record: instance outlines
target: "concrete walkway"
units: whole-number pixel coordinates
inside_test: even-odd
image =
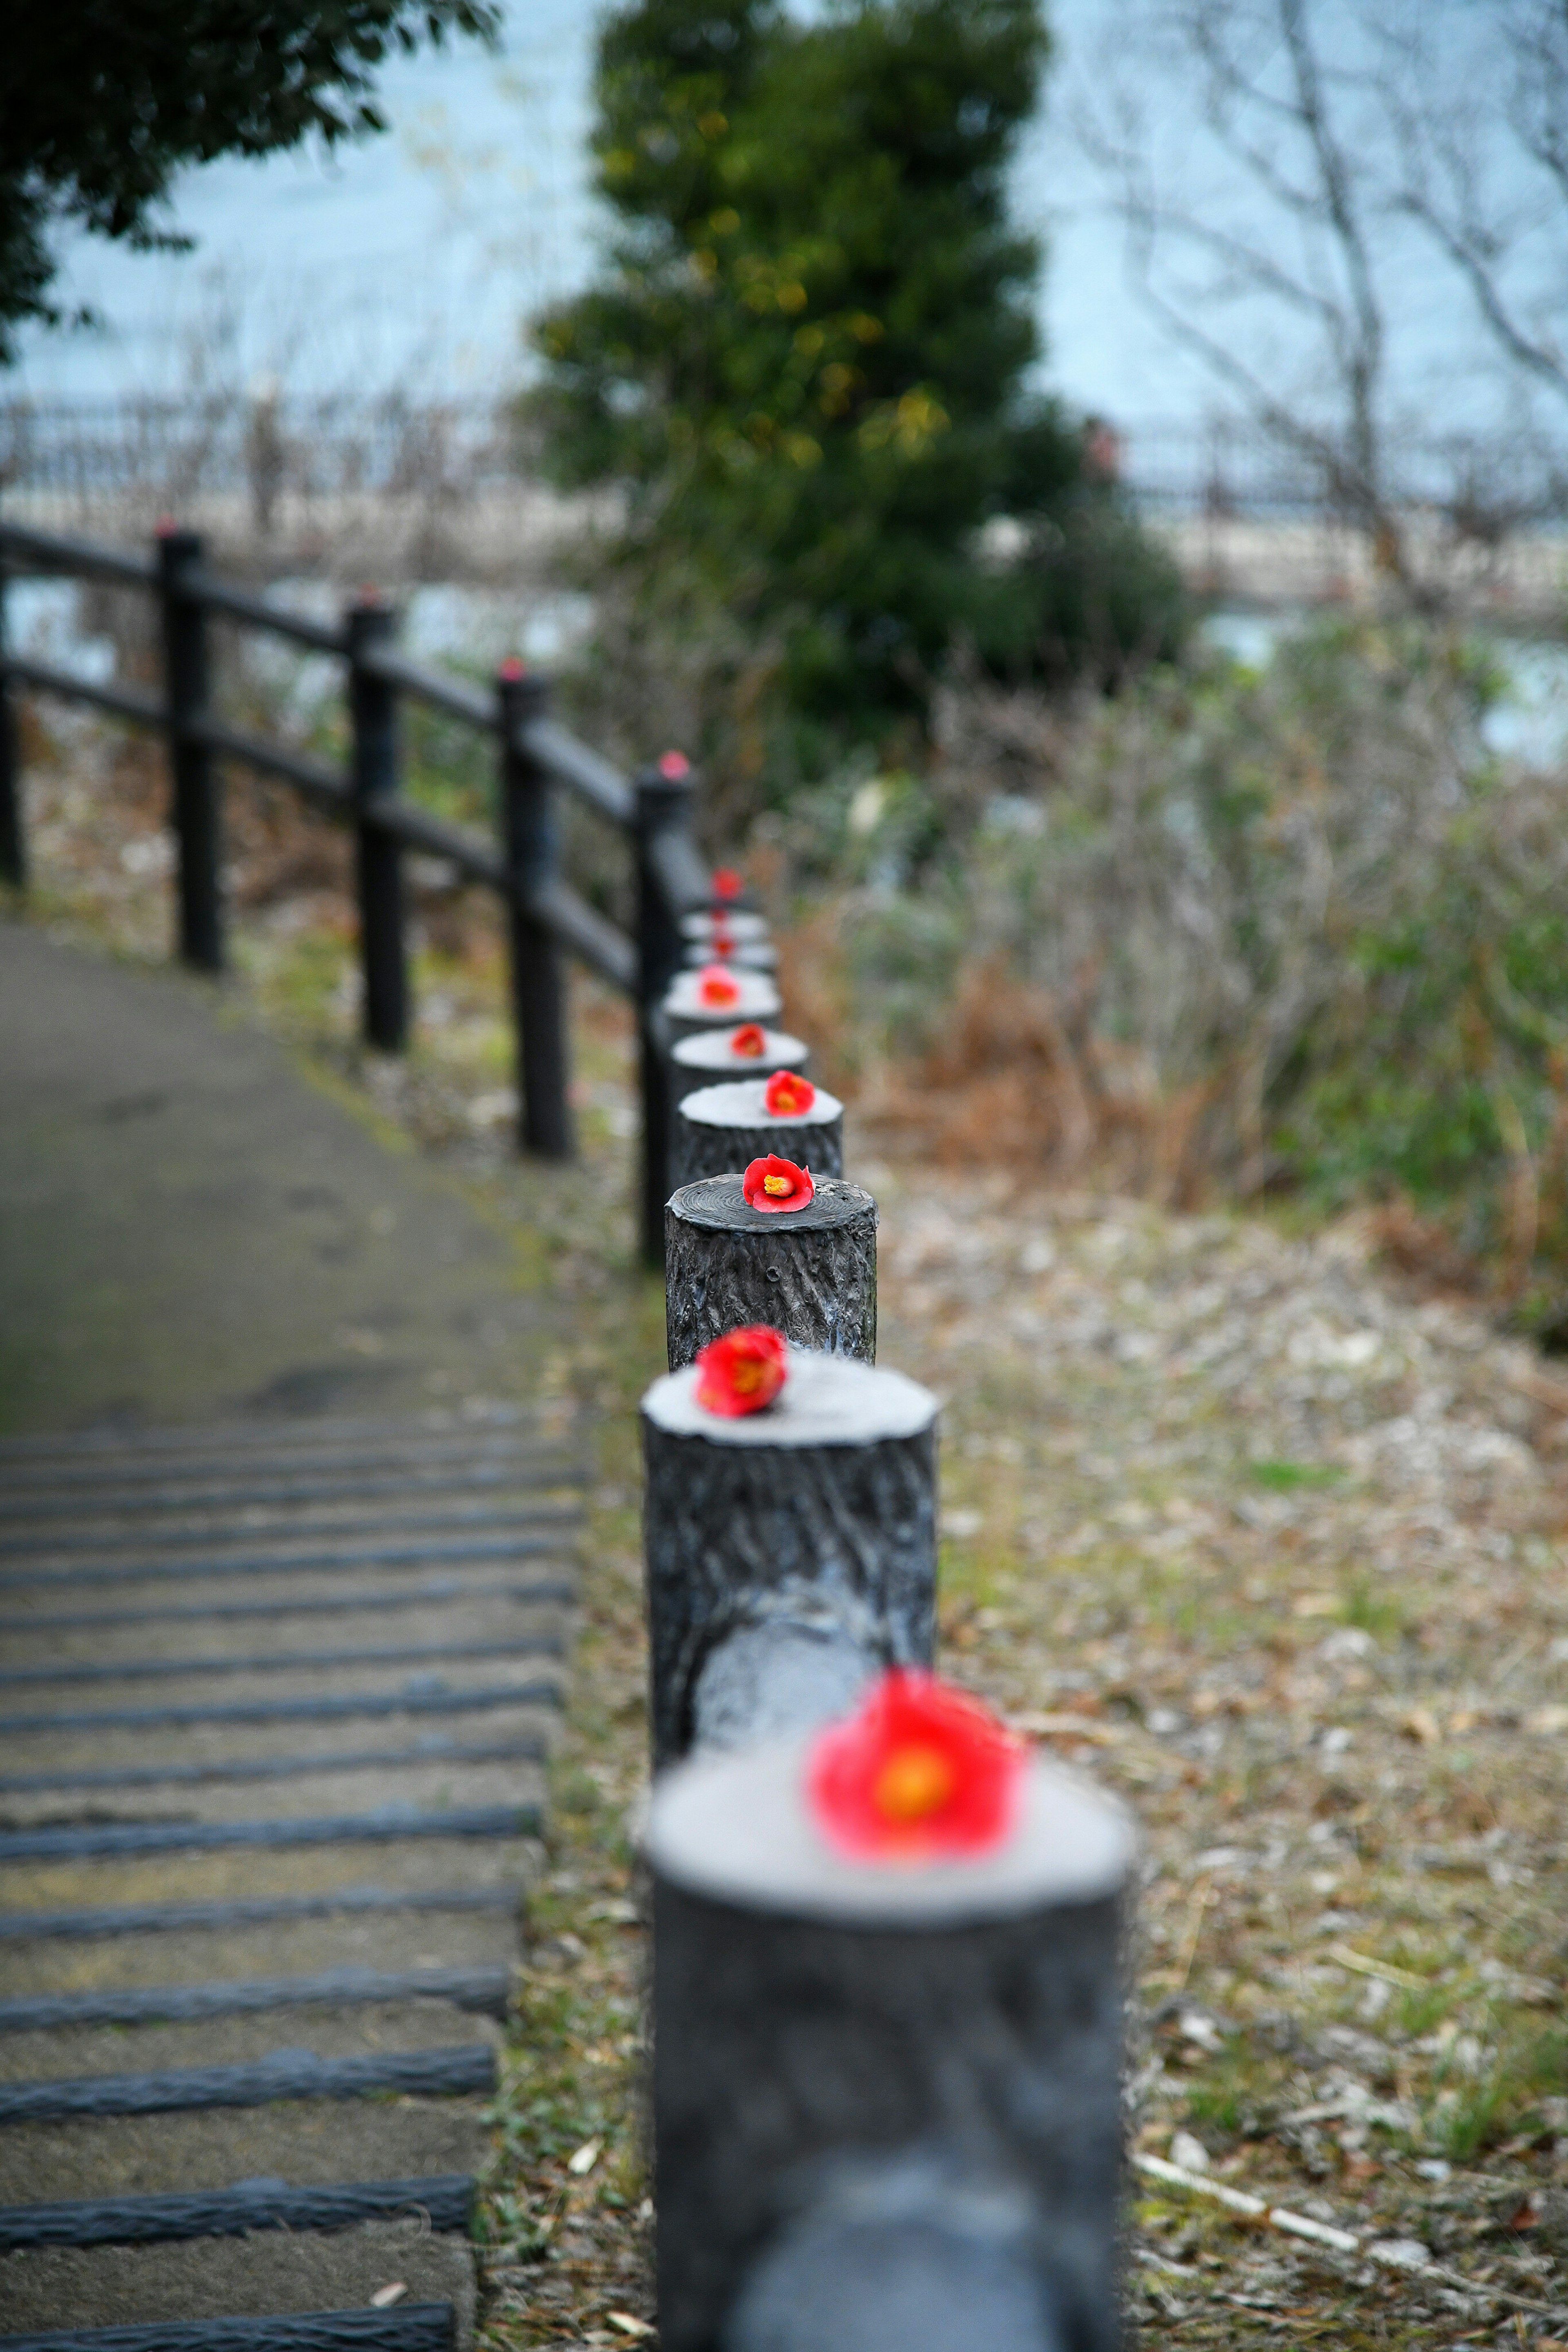
[[[152,973],[53,942],[38,929],[0,920],[0,1433],[232,1418],[237,1413],[392,1412],[482,1393],[514,1398],[532,1390],[550,1315],[517,1290],[509,1244],[416,1157],[384,1147],[354,1115],[304,1081],[277,1045],[220,1012],[212,990],[175,973]]]

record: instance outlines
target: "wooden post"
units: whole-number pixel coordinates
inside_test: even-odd
[[[671,1092],[664,1067],[664,1039],[658,1018],[658,1007],[682,961],[681,909],[670,904],[657,871],[656,845],[663,834],[691,828],[693,791],[690,768],[677,754],[641,770],[635,778],[634,835],[636,854],[640,1085],[642,1104],[641,1227],[643,1256],[648,1265],[658,1265],[663,1254],[664,1203],[670,1189]]]
[[[0,879],[20,891],[26,884],[26,856],[19,736],[10,675],[6,663],[6,618],[5,599],[8,573],[0,562]]]
[[[798,1346],[873,1361],[876,1332],[876,1205],[872,1194],[841,1178],[825,1178],[806,1207],[784,1213],[758,1212],[745,1202],[739,1174],[723,1174],[683,1188],[672,1196],[665,1213],[667,1360],[673,1371],[692,1361],[701,1348],[739,1324],[770,1323]]]
[[[768,974],[729,968],[737,991],[732,1003],[717,1006],[705,1003],[700,992],[697,971],[678,969],[663,995],[660,1009],[673,1044],[694,1034],[713,1030],[732,1031],[737,1025],[753,1023],[770,1024],[779,1019],[783,1006],[776,985]]]
[[[549,775],[528,750],[524,731],[530,721],[546,715],[549,681],[528,673],[519,661],[503,663],[496,677],[501,745],[501,792],[508,877],[507,899],[517,1061],[519,1149],[536,1157],[564,1161],[575,1154],[575,1134],[570,1102],[570,1059],[566,982],[561,952],[553,931],[530,907],[530,899],[559,878],[559,843],[554,789]]]
[[[768,1113],[766,1105],[767,1078],[750,1077],[703,1088],[685,1097],[676,1108],[673,1176],[677,1188],[727,1172],[742,1171],[757,1158],[774,1152],[809,1169],[814,1179],[843,1175],[842,1104],[836,1097],[819,1087],[810,1111],[793,1116]]]
[[[768,929],[767,919],[756,913],[737,909],[720,914],[699,909],[683,917],[679,927],[682,938],[686,942],[709,942],[716,935],[727,933],[739,944],[754,944],[767,940]]]
[[[696,1756],[655,1784],[645,1845],[653,1877],[654,2099],[660,2341],[671,2352],[1114,2352],[1117,2341],[1122,2003],[1117,1940],[1134,1840],[1119,1807],[1053,1764],[1030,1762],[1018,1822],[993,1851],[956,1863],[900,1866],[841,1858],[810,1818],[804,1790],[808,1741],[800,1738]]]
[[[768,940],[737,941],[720,960],[737,970],[770,973],[777,971],[779,960],[778,948]],[[696,968],[716,959],[711,941],[687,939],[683,944],[681,963],[687,968]]]
[[[397,623],[392,609],[365,595],[346,613],[352,736],[351,785],[359,816],[356,845],[364,1037],[367,1044],[386,1053],[402,1051],[407,1044],[410,1006],[404,938],[401,847],[368,820],[376,804],[394,798],[398,789],[398,721],[395,688],[363,666],[363,656],[390,643]]]
[[[673,1101],[676,1108],[694,1092],[726,1079],[768,1076],[778,1069],[789,1069],[801,1076],[809,1075],[810,1054],[806,1043],[788,1033],[763,1027],[761,1052],[754,1055],[736,1052],[732,1043],[736,1028],[696,1030],[673,1045],[667,1063]]]
[[[214,974],[223,970],[225,956],[221,871],[221,807],[212,753],[197,730],[208,713],[209,667],[204,609],[187,583],[202,560],[203,543],[197,533],[169,528],[159,530],[157,550],[162,623],[172,823],[176,836],[179,951],[186,965]]]
[[[929,1664],[934,1642],[936,1564],[936,1398],[906,1377],[848,1360],[794,1350],[779,1400],[766,1411],[731,1420],[708,1412],[695,1399],[698,1375],[691,1367],[659,1379],[643,1397],[644,1519],[654,1769],[662,1769],[696,1744],[733,1745],[846,1712],[867,1680],[885,1665]]]

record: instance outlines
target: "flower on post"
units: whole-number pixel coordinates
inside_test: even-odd
[[[711,879],[712,895],[716,902],[730,902],[739,898],[744,887],[743,877],[735,868],[721,867],[714,870]]]
[[[764,1030],[758,1023],[744,1024],[733,1033],[729,1041],[730,1049],[733,1054],[748,1058],[760,1058],[766,1051],[766,1039]]]
[[[812,1082],[799,1074],[787,1070],[778,1070],[768,1079],[765,1094],[765,1108],[773,1116],[797,1116],[810,1111],[815,1103],[816,1089]]]
[[[707,1410],[726,1417],[740,1417],[768,1407],[779,1394],[787,1377],[787,1349],[783,1335],[772,1327],[759,1324],[737,1328],[710,1343],[696,1354],[696,1402]]]
[[[710,963],[701,969],[697,977],[697,995],[702,1005],[713,1008],[727,1008],[738,1003],[741,992],[738,983],[733,974],[720,963]]]
[[[814,1198],[814,1184],[810,1171],[773,1153],[752,1161],[743,1174],[743,1196],[747,1203],[759,1212],[783,1212],[805,1207]]]
[[[716,929],[710,942],[711,952],[716,959],[727,960],[735,954],[737,944],[733,935],[727,929]]]
[[[927,1671],[892,1669],[870,1690],[857,1715],[821,1732],[810,1751],[807,1790],[814,1819],[830,1841],[856,1858],[896,1862],[922,1862],[983,1853],[1002,1842],[1016,1817],[1027,1751],[980,1703]]]

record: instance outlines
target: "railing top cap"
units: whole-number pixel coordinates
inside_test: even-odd
[[[768,1079],[759,1076],[704,1087],[685,1097],[680,1107],[682,1116],[701,1125],[717,1128],[766,1128],[820,1127],[841,1116],[843,1107],[841,1101],[822,1087],[817,1087],[810,1108],[795,1114],[768,1110],[765,1101]]]
[[[704,1002],[699,988],[700,974],[695,971],[681,971],[672,982],[664,1000],[664,1009],[674,1017],[719,1024],[769,1020],[779,1015],[783,1006],[778,989],[768,978],[757,972],[727,967],[737,992],[730,1003],[716,1006]]]
[[[750,1056],[736,1053],[731,1044],[732,1028],[726,1028],[704,1031],[678,1041],[673,1048],[673,1058],[685,1067],[731,1071],[743,1074],[748,1071],[768,1073],[776,1067],[801,1067],[810,1055],[806,1042],[788,1033],[764,1027],[762,1053]]]
[[[932,1426],[939,1406],[933,1393],[904,1374],[853,1359],[789,1346],[788,1375],[775,1402],[764,1411],[731,1419],[713,1413],[697,1402],[695,1392],[700,1375],[695,1364],[659,1378],[644,1394],[642,1410],[649,1421],[665,1434],[699,1437],[722,1446],[788,1450],[825,1445],[863,1445],[914,1437]]]
[[[1060,1767],[1035,1757],[1028,1764],[1018,1817],[1007,1836],[988,1853],[957,1860],[914,1864],[853,1860],[832,1848],[812,1820],[805,1794],[810,1738],[798,1736],[722,1754],[704,1753],[666,1772],[653,1789],[644,1848],[658,1876],[717,1902],[852,1927],[913,1931],[958,1928],[1103,1900],[1122,1888],[1135,1848],[1132,1822],[1116,1801]]]
[[[803,1206],[781,1212],[755,1210],[744,1198],[741,1173],[729,1173],[698,1181],[678,1188],[669,1198],[669,1211],[688,1223],[717,1231],[768,1234],[786,1244],[793,1233],[824,1231],[855,1223],[869,1214],[874,1222],[877,1207],[873,1194],[843,1178],[821,1177],[815,1181],[813,1198]]]

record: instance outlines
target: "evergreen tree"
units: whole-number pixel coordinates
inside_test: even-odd
[[[1026,382],[1039,352],[1032,302],[1040,250],[1009,223],[1004,182],[1018,132],[1034,106],[1048,45],[1038,0],[840,0],[823,20],[800,25],[770,0],[635,0],[609,17],[600,40],[596,146],[600,187],[618,218],[605,278],[538,326],[547,378],[534,404],[559,478],[577,486],[619,482],[630,494],[629,551],[644,562],[651,594],[674,572],[697,576],[727,609],[782,637],[792,706],[872,726],[891,711],[923,711],[933,673],[959,634],[1009,667],[1059,666],[1090,625],[1089,604],[1062,569],[1079,568],[1087,516],[1112,496],[1085,481],[1080,432]],[[976,547],[981,526],[1003,514],[1024,524],[1028,553],[1002,573]],[[1150,634],[1145,597],[1121,623]]]

